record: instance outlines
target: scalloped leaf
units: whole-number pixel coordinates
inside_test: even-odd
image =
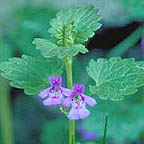
[[[51,20],[51,28],[49,29],[49,33],[51,33],[51,36],[55,38],[58,42],[58,44],[63,45],[63,40],[64,40],[66,44],[71,42],[72,39],[73,43],[83,43],[85,42],[94,35],[94,31],[96,31],[102,26],[99,22],[101,19],[98,9],[97,9],[92,6],[87,6],[89,7],[83,7],[73,8],[66,10],[62,10],[58,13],[57,14],[55,19]]]
[[[119,57],[116,57],[112,58],[108,59],[110,60],[104,59],[98,59],[97,61],[93,60],[92,59],[89,63],[89,66],[87,67],[87,71],[90,77],[95,81],[96,85],[94,86],[90,86],[90,90],[92,94],[94,94],[98,95],[101,99],[105,100],[109,99],[115,101],[122,100],[126,95],[130,95],[136,93],[138,87],[140,87],[144,85],[144,62],[140,61],[141,62],[135,62],[133,58],[123,59],[122,59]]]
[[[51,24],[50,22],[51,28],[50,27],[49,32],[51,35],[51,39],[48,40],[39,38],[34,39],[33,44],[37,45],[36,46],[36,49],[40,50],[43,56],[46,57],[51,57],[56,56],[60,58],[62,58],[66,56],[74,56],[78,54],[80,52],[84,54],[88,51],[83,44],[85,42],[91,37],[94,35],[94,31],[98,30],[101,26],[99,22],[101,18],[99,15],[98,10],[93,7],[94,6],[90,6],[88,7],[76,8],[72,8],[67,10],[63,10],[58,13],[57,14],[56,18],[51,20]]]
[[[54,43],[49,40],[45,39],[37,38],[35,38],[33,42],[33,44],[37,45],[36,46],[36,49],[41,51],[42,55],[47,58],[53,57],[56,56],[59,58],[64,58],[66,56],[74,56],[78,54],[78,52],[85,53],[89,51],[81,44],[76,44],[72,46],[74,47],[66,47],[58,46]]]
[[[38,93],[45,88],[49,86],[49,84],[48,80],[50,75],[58,75],[62,74],[63,70],[63,66],[62,62],[61,62],[56,59],[46,59],[42,57],[34,57],[23,55],[22,58],[11,58],[10,57],[9,62],[3,62],[0,66],[0,70],[2,71],[1,75],[5,78],[9,80],[10,80],[10,85],[17,88],[24,89],[25,93],[29,95],[34,95]]]

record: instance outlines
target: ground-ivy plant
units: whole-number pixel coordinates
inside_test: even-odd
[[[73,73],[72,66],[74,58],[80,53],[85,54],[89,52],[86,46],[87,41],[94,36],[95,32],[101,28],[101,17],[98,10],[92,6],[86,7],[76,7],[58,12],[55,18],[51,20],[50,25],[51,26],[48,31],[50,39],[42,38],[35,38],[32,42],[39,53],[37,56],[32,56],[24,55],[20,58],[10,58],[8,62],[4,62],[0,64],[1,75],[5,78],[9,80],[9,84],[13,87],[24,89],[24,92],[28,95],[38,95],[42,102],[43,106],[59,106],[61,111],[69,120],[69,144],[75,144],[75,121],[80,119],[84,119],[89,116],[90,118],[90,112],[87,107],[87,105],[91,106],[95,110],[93,114],[97,117],[97,107],[94,106],[98,103],[100,106],[103,101],[101,100],[121,101],[127,96],[136,93],[138,87],[144,86],[144,62],[140,61],[136,61],[132,58],[123,59],[119,57],[114,57],[107,59],[100,58],[96,60],[93,59],[89,60],[89,64],[86,68],[87,73],[93,82],[93,85],[88,86],[90,91],[89,95],[96,96],[100,97],[101,103],[96,102],[96,98],[85,95],[85,88],[84,84],[76,84],[73,80]],[[64,70],[64,66],[66,70],[67,82],[67,87],[63,85],[63,81],[62,76]],[[103,143],[106,143],[106,137],[107,123],[108,117],[107,115],[105,126],[104,134],[103,139]],[[115,119],[113,119],[114,123],[110,123],[112,124],[117,123]],[[62,124],[57,126],[61,128]],[[131,110],[135,111],[135,107]],[[85,125],[87,128],[87,124],[85,121]],[[129,122],[129,119],[125,121]],[[52,129],[49,125],[48,127]]]

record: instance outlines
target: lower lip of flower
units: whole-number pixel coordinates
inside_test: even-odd
[[[55,99],[59,98],[59,96],[52,96],[52,98],[56,98]]]

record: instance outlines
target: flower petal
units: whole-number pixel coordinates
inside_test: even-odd
[[[54,76],[50,76],[49,78],[49,82],[51,83],[51,86],[55,80],[55,77]]]
[[[71,96],[72,92],[70,89],[65,88],[61,87],[62,91],[63,91],[63,95],[66,96]]]
[[[51,85],[51,86],[56,87],[61,86],[62,82],[62,77],[60,76],[56,77],[52,76],[49,77],[49,81]]]
[[[84,85],[83,84],[77,85],[79,84],[74,84],[73,89],[73,91],[79,93],[79,94],[83,93],[84,89]]]
[[[82,84],[80,84],[79,87],[79,92],[82,93],[84,92],[85,86]]]
[[[62,78],[63,77],[60,76],[56,77],[56,81],[59,86],[61,86],[62,82]]]
[[[85,118],[91,113],[86,109],[85,104],[81,105],[79,107],[75,107],[73,104],[72,107],[69,114],[68,113],[68,118],[72,120],[84,119]]]
[[[53,92],[49,92],[49,97],[57,97],[62,98],[63,96],[63,94],[61,92],[57,93]]]
[[[69,97],[67,97],[62,104],[65,108],[68,108],[70,106],[71,102],[71,98]]]
[[[87,107],[82,107],[84,108],[79,109],[79,115],[80,119],[84,119],[91,113],[85,108]]]
[[[56,105],[61,104],[63,100],[60,98],[51,98],[51,97],[43,101],[43,105],[48,106]]]
[[[49,94],[49,89],[51,88],[47,88],[45,89],[38,94],[38,96],[42,99],[46,98]]]
[[[93,98],[89,96],[85,96],[84,94],[85,100],[85,102],[91,106],[93,107],[96,103],[97,104],[96,100]]]
[[[43,104],[45,106],[49,106],[53,105],[53,103],[52,98],[49,98],[45,100],[44,99]]]
[[[73,107],[72,107],[68,115],[68,118],[71,120],[76,120],[80,119],[78,112],[78,109],[77,109]]]

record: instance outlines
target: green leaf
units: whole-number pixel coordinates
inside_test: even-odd
[[[36,49],[40,50],[42,54],[44,57],[48,58],[56,56],[60,58],[62,58],[66,56],[74,56],[78,54],[78,52],[85,53],[89,51],[81,44],[76,44],[72,46],[74,47],[66,47],[58,46],[54,43],[49,40],[45,39],[37,38],[35,38],[33,42],[33,44],[36,44]]]
[[[94,31],[98,30],[101,26],[99,22],[101,18],[98,14],[98,10],[91,6],[87,7],[79,8],[72,8],[67,10],[63,10],[58,13],[55,19],[52,19],[50,24],[51,28],[50,27],[49,32],[51,35],[51,39],[45,40],[47,39],[42,39],[38,38],[34,39],[33,44],[35,44],[37,49],[41,51],[43,56],[46,57],[51,57],[56,56],[60,58],[62,58],[66,56],[74,56],[78,54],[79,52],[84,53],[88,52],[88,51],[83,44],[85,42],[91,37],[94,35]]]
[[[98,30],[101,26],[102,25],[98,22],[101,20],[101,16],[100,18],[99,13],[98,9],[97,9],[92,6],[90,6],[86,7],[72,8],[67,10],[63,10],[58,13],[57,12],[56,18],[51,21],[51,28],[49,29],[49,33],[50,31],[52,37],[54,37],[57,41],[58,44],[63,45],[63,41],[66,45],[72,42],[70,41],[73,41],[73,43],[83,43],[85,42],[94,35],[94,31]]]
[[[50,75],[58,75],[62,74],[62,72],[63,64],[59,61],[56,59],[46,59],[42,57],[34,57],[23,55],[22,58],[11,58],[10,57],[9,62],[3,62],[0,66],[0,70],[2,71],[1,75],[5,78],[9,80],[10,80],[10,85],[17,88],[24,89],[25,93],[29,95],[34,95],[38,93],[45,88],[49,86],[49,84],[48,80]]]
[[[96,107],[91,109],[91,114],[88,118],[83,121],[82,122],[83,126],[87,131],[96,133],[100,137],[104,136],[103,135],[104,125],[105,123],[104,118],[106,113],[108,112],[109,114],[108,126],[107,133],[107,138],[111,138],[116,144],[118,143],[123,144],[125,140],[129,139],[130,140],[134,141],[138,139],[139,139],[140,133],[143,131],[144,127],[144,108],[142,105],[134,104],[127,104],[129,103],[125,102],[126,98],[123,102],[119,102],[105,101],[97,100],[98,103]],[[92,126],[89,125],[91,124]]]
[[[136,93],[138,87],[144,85],[144,62],[135,62],[133,58],[123,59],[122,59],[118,57],[113,57],[115,58],[110,58],[109,60],[103,59],[98,59],[97,61],[93,60],[92,59],[89,63],[89,66],[87,67],[87,71],[90,77],[95,81],[96,85],[94,86],[90,86],[90,90],[92,94],[96,94],[97,95],[102,99],[106,100],[109,99],[115,101],[122,100],[126,95],[130,95]]]

